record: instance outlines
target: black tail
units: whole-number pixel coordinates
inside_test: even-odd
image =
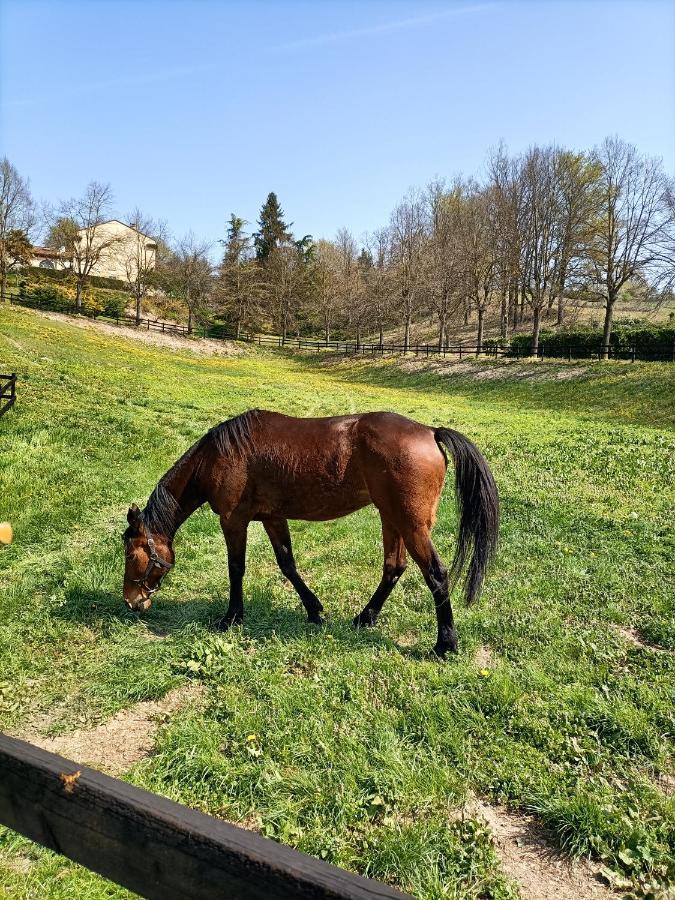
[[[455,584],[464,569],[471,546],[473,552],[464,583],[464,592],[467,605],[472,603],[479,595],[488,565],[496,550],[499,524],[499,499],[496,485],[487,462],[476,446],[462,434],[452,429],[436,428],[435,438],[444,453],[443,446],[449,450],[453,458],[456,472],[456,497],[460,516],[459,531],[456,550],[450,573],[451,583]]]

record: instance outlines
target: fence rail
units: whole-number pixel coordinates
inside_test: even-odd
[[[4,374],[0,374],[0,417],[11,408],[16,401],[16,385],[17,377],[16,372],[8,375]]]
[[[262,837],[133,786],[0,733],[0,823],[143,896],[160,900],[223,900],[352,900],[399,900],[408,896],[386,885],[358,876]]]
[[[323,340],[234,330],[224,325],[211,323],[201,324],[189,329],[186,325],[143,318],[137,321],[133,316],[108,315],[77,308],[72,304],[45,301],[21,295],[9,294],[10,302],[29,307],[71,314],[80,314],[136,327],[147,331],[184,336],[190,335],[218,340],[233,340],[264,346],[315,352],[335,352],[347,355],[367,355],[402,354],[428,358],[456,357],[460,360],[470,357],[507,358],[591,359],[608,358],[614,359],[675,362],[675,343],[659,345],[649,351],[637,346],[623,348],[612,345],[583,345],[567,344],[562,346],[540,343],[536,350],[530,346],[521,346],[520,342],[502,345],[490,339],[481,345],[460,342],[442,345],[435,343],[388,343],[341,340]]]

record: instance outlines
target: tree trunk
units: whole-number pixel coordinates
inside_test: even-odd
[[[82,281],[78,279],[76,286],[76,308],[78,312],[82,309]]]
[[[616,299],[616,294],[612,292],[608,294],[606,302],[602,346],[600,352],[600,359],[609,359],[609,352],[612,330],[613,316]]]
[[[502,289],[500,320],[500,335],[502,339],[506,339],[508,335],[508,311],[509,313],[507,290],[506,285]]]
[[[193,328],[193,311],[191,305],[188,309],[188,334],[192,334]]]
[[[6,299],[6,292],[7,274],[4,267],[0,273],[0,302],[4,303]]]
[[[380,320],[379,327],[379,340],[380,346],[382,349],[383,345],[383,325],[381,321]]]
[[[477,355],[479,355],[482,351],[484,324],[484,306],[480,305],[477,305],[478,328],[477,331]]]
[[[136,297],[136,326],[140,325],[141,317],[141,296],[137,294]]]
[[[541,305],[538,303],[533,310],[533,323],[532,346],[532,355],[536,356],[538,352],[541,323]]]
[[[411,319],[410,313],[406,313],[405,325],[404,338],[404,352],[408,352],[410,341]]]
[[[439,325],[438,350],[443,350],[443,343],[445,335],[446,329],[446,316],[447,315],[443,314],[440,316]]]
[[[359,322],[356,327],[356,350],[358,351],[360,348],[360,329],[361,327]]]

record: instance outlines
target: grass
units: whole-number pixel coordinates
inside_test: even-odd
[[[205,707],[170,718],[158,734],[156,752],[126,776],[136,784],[236,822],[329,861],[400,886],[420,898],[514,897],[483,824],[455,814],[471,793],[536,813],[558,843],[574,854],[590,854],[633,882],[638,893],[675,877],[674,804],[657,785],[659,773],[672,773],[674,654],[633,645],[617,629],[635,626],[647,642],[675,651],[672,564],[674,366],[653,364],[583,363],[572,380],[555,378],[565,365],[487,363],[452,376],[397,365],[251,352],[221,359],[141,345],[14,308],[0,310],[0,360],[19,372],[18,405],[0,421],[0,517],[14,523],[15,543],[0,550],[0,728],[20,728],[50,710],[54,733],[94,724],[141,700],[155,698],[190,678],[205,684]],[[217,520],[208,510],[199,511],[178,533],[176,568],[149,615],[139,620],[121,604],[122,532],[127,505],[145,500],[156,481],[182,451],[214,423],[256,405],[305,416],[388,408],[432,424],[452,425],[476,440],[492,465],[504,505],[500,553],[480,604],[468,610],[456,606],[461,652],[444,665],[424,657],[435,637],[432,602],[418,572],[411,566],[385,607],[377,630],[355,633],[348,622],[377,584],[382,560],[378,518],[371,508],[329,524],[292,523],[298,567],[327,607],[330,623],[322,632],[307,626],[296,596],[281,577],[261,526],[251,526],[246,584],[246,625],[223,637],[208,628],[227,606],[226,558]],[[126,892],[0,828],[0,893],[13,898],[126,897]],[[442,556],[451,558],[456,522],[449,477],[434,536]],[[481,645],[491,648],[496,665],[480,670],[474,656]]]

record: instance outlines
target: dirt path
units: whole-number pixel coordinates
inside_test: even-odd
[[[55,321],[66,322],[70,325],[86,330],[98,331],[111,336],[126,338],[146,344],[177,350],[187,350],[200,355],[219,356],[236,356],[246,353],[245,348],[230,341],[225,341],[201,338],[191,338],[159,331],[150,331],[131,326],[115,325],[92,319],[67,315],[53,312],[38,311],[41,316]]]
[[[199,700],[203,692],[200,685],[191,683],[174,689],[159,700],[141,702],[116,714],[113,718],[91,729],[81,730],[57,737],[51,737],[29,730],[17,736],[41,748],[116,776],[128,771],[133,765],[151,753],[158,728],[167,717],[182,708]]]
[[[504,872],[517,883],[522,900],[616,900],[620,895],[600,880],[600,867],[584,860],[572,860],[550,845],[543,830],[532,817],[514,813],[503,808],[477,800],[468,805],[466,812],[484,821],[490,829]]]

